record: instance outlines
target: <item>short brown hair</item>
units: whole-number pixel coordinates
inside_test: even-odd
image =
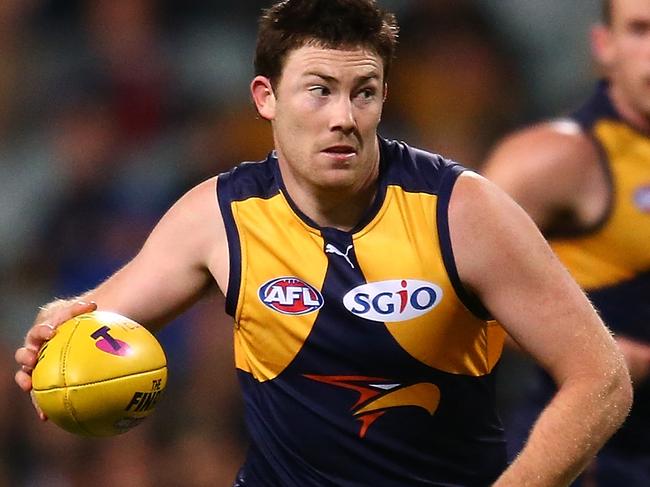
[[[376,52],[382,59],[384,67],[384,79],[386,79],[396,47],[398,28],[394,14],[386,12],[379,8],[374,0],[282,0],[265,10],[260,18],[254,64],[256,75],[262,75],[274,81],[279,80],[288,53],[307,44],[313,44],[327,48],[362,47]]]

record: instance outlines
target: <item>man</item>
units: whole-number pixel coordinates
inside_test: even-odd
[[[542,123],[509,136],[495,148],[485,167],[486,176],[496,182],[523,206],[551,240],[552,247],[586,291],[607,325],[615,331],[635,384],[635,405],[626,424],[607,445],[589,470],[589,479],[595,477],[599,486],[650,486],[650,334],[650,149],[650,3],[646,0],[614,0],[603,2],[604,22],[592,30],[594,53],[606,76],[588,102],[568,119]],[[551,379],[541,374],[526,398],[524,406],[514,416],[513,445],[515,452],[523,441],[531,422],[554,392]]]
[[[137,256],[111,278],[79,299],[54,302],[41,311],[17,355],[17,383],[28,392],[37,350],[63,320],[95,307],[116,311],[155,329],[199,298],[215,282],[226,295],[227,311],[234,316],[235,361],[243,391],[251,448],[235,484],[239,486],[396,486],[441,485],[474,486],[567,485],[624,420],[632,397],[628,374],[615,343],[580,289],[554,257],[533,223],[511,199],[484,179],[440,157],[377,136],[397,32],[394,16],[378,9],[373,0],[290,0],[275,3],[261,18],[251,92],[259,115],[271,123],[275,149],[264,162],[245,164],[195,187],[179,200],[161,220]],[[560,393],[542,414],[525,452],[508,468],[500,424],[495,412],[494,369],[501,352],[504,331],[488,318],[492,315],[547,369],[560,386]]]

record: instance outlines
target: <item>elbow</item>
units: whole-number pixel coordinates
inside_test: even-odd
[[[618,411],[618,414],[613,414],[619,421],[619,426],[625,421],[632,406],[633,402],[633,388],[632,383],[628,369],[623,360],[621,364],[613,374],[613,379],[609,388],[610,394],[610,401],[612,411]]]
[[[629,373],[626,373],[625,385],[622,387],[624,391],[624,399],[623,403],[626,411],[625,416],[626,418],[632,406],[633,402],[633,388],[632,383],[630,379]]]

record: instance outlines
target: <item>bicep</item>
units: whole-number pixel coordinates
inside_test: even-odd
[[[464,175],[460,177],[452,194],[449,217],[452,243],[460,277],[464,284],[480,298],[486,307],[519,345],[527,351],[560,382],[570,373],[581,372],[591,373],[607,359],[616,360],[615,345],[609,333],[582,291],[557,259],[535,225],[522,209],[496,187],[480,177]]]

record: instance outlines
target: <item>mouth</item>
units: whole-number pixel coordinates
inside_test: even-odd
[[[324,149],[322,152],[323,153],[328,156],[338,160],[348,160],[357,155],[357,150],[353,146],[347,145],[334,145]]]

